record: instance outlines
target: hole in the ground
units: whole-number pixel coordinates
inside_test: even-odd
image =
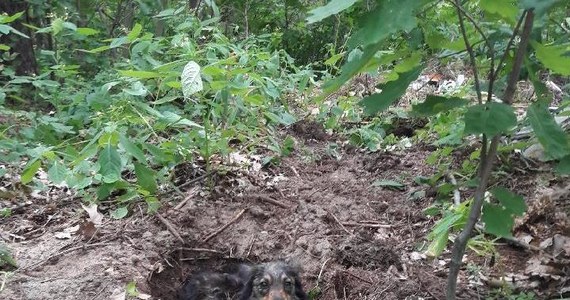
[[[246,262],[237,258],[232,258],[219,254],[205,252],[181,250],[177,250],[167,255],[166,262],[163,262],[164,268],[161,272],[151,274],[148,282],[153,298],[165,300],[177,300],[179,292],[185,280],[188,276],[197,272],[208,271],[221,272],[228,266]]]

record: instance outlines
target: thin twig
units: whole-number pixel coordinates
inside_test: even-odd
[[[166,219],[159,213],[157,211],[156,215],[159,220],[163,223],[175,238],[183,244],[185,244],[185,241],[171,223]]]
[[[203,252],[215,254],[219,254],[221,255],[225,254],[224,252],[212,249],[204,248],[192,248],[180,247],[182,248],[178,248],[178,250],[190,251],[195,252]]]
[[[327,211],[333,218],[338,225],[348,234],[350,235],[354,235],[349,231],[348,231],[344,225],[340,221],[331,211]]]
[[[371,285],[374,283],[370,281],[350,272],[347,270],[342,271],[349,275],[358,279]]]
[[[202,180],[213,175],[218,172],[216,170],[212,170],[202,175],[184,183],[176,187],[179,188],[179,189],[187,186]],[[166,195],[170,193],[170,191],[166,191],[160,194],[161,195]]]
[[[465,46],[470,58],[470,63],[475,83],[475,87],[478,101],[479,104],[482,104],[482,97],[478,72],[476,62],[475,54],[472,46],[468,38],[466,29],[464,21],[464,17],[469,19],[470,17],[465,11],[462,6],[459,0],[451,1],[455,7],[456,7],[459,21],[460,30],[463,37]],[[475,27],[475,28],[479,28],[472,19],[471,19]],[[482,33],[482,38],[486,40],[486,36]]]
[[[195,193],[196,189],[194,188],[189,191],[187,196],[184,199],[184,200],[177,204],[174,208],[175,210],[179,210],[183,207],[184,207],[187,202],[195,196]]]
[[[270,197],[263,195],[249,195],[261,201],[269,203],[286,209],[290,208],[289,206],[274,199]]]
[[[201,243],[205,243],[216,236],[222,232],[228,227],[239,219],[247,210],[247,207],[246,209],[242,209],[234,218],[227,223],[211,234],[204,238],[201,242]]]
[[[365,223],[347,222],[343,222],[342,225],[347,226],[363,227],[374,228],[390,228],[394,227],[392,225],[375,223]]]
[[[317,287],[320,282],[321,277],[324,270],[324,268],[326,264],[331,258],[327,258],[323,263],[321,267],[320,271],[317,278]]]

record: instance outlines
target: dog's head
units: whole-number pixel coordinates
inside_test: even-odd
[[[280,261],[257,265],[253,268],[251,276],[241,293],[241,300],[306,300],[307,296],[303,290],[299,274],[297,269],[287,263]]]

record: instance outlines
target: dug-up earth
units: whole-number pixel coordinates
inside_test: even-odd
[[[215,270],[235,261],[255,263],[285,258],[301,266],[304,288],[320,300],[345,299],[444,299],[450,253],[447,249],[439,259],[426,257],[427,236],[439,218],[427,217],[423,210],[435,203],[435,191],[414,182],[417,176],[431,176],[437,168],[426,164],[426,157],[436,149],[427,145],[414,145],[408,150],[389,152],[367,153],[345,146],[340,146],[336,154],[331,156],[329,143],[344,144],[311,122],[302,122],[285,131],[296,140],[295,150],[276,167],[256,168],[255,157],[234,155],[233,162],[238,165],[248,162],[247,167],[227,168],[202,181],[192,182],[204,172],[194,166],[181,167],[177,173],[179,189],[161,194],[162,207],[156,215],[148,214],[144,203],[131,206],[128,217],[116,220],[108,216],[116,207],[115,201],[99,204],[97,211],[82,207],[78,198],[61,188],[54,188],[44,193],[23,195],[10,217],[0,219],[0,236],[17,261],[18,268],[2,273],[0,299],[54,299],[176,299],[176,291],[188,273],[200,270]],[[516,223],[515,238],[531,244],[524,248],[517,242],[497,240],[494,248],[488,243],[481,243],[481,256],[469,250],[460,274],[458,294],[460,299],[506,299],[492,291],[533,291],[535,299],[558,299],[570,296],[569,280],[570,232],[568,191],[563,182],[548,173],[530,169],[512,156],[508,165],[493,184],[503,185],[524,196],[529,208],[528,214]],[[376,180],[392,180],[403,184],[394,189],[373,186]],[[471,150],[458,148],[453,154],[458,167]],[[463,199],[473,191],[460,190]],[[424,197],[410,197],[418,192]],[[1,205],[15,205],[4,200]],[[15,188],[4,181],[3,186]]]

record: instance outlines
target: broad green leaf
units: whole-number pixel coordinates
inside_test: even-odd
[[[365,47],[371,45],[381,42],[388,37],[400,31],[409,31],[416,27],[416,21],[415,14],[418,8],[422,6],[422,1],[414,0],[384,0],[373,10],[367,13],[364,18],[363,24],[357,32],[349,39],[348,43],[349,49],[353,49],[359,46]]]
[[[506,104],[491,102],[493,103],[480,104],[469,107],[465,115],[465,128],[464,130],[465,134],[484,134],[490,137],[506,132],[513,128],[516,124],[516,116],[512,107]]]
[[[144,79],[157,78],[162,77],[161,73],[148,71],[128,70],[118,70],[119,74],[123,76],[135,78]]]
[[[115,131],[111,131],[113,132],[103,132],[98,140],[98,144],[99,146],[104,147],[108,144],[110,144],[114,146],[116,146],[119,142],[120,136],[119,138],[119,133]]]
[[[139,294],[138,289],[137,291],[136,282],[134,281],[130,281],[125,288],[126,291],[128,296],[133,297],[137,297]]]
[[[48,171],[48,177],[53,183],[58,184],[59,184],[66,180],[67,177],[69,172],[65,166],[65,165],[61,163],[57,160],[55,160],[52,165]]]
[[[536,56],[541,63],[546,67],[556,73],[561,75],[570,76],[570,44],[566,44],[549,46],[545,46],[532,40],[531,44],[535,50]]]
[[[156,197],[150,196],[149,197],[145,197],[145,201],[147,204],[147,212],[150,213],[156,213],[160,207],[160,202]]]
[[[137,162],[134,163],[136,178],[137,176],[137,182],[140,187],[153,194],[155,193],[157,189],[156,176],[156,172],[142,164]]]
[[[405,189],[405,185],[399,182],[392,180],[375,180],[372,184],[372,186],[377,187],[383,187],[391,189],[403,190]]]
[[[200,75],[200,67],[195,61],[190,61],[185,66],[181,75],[181,79],[183,95],[187,99],[192,95],[202,90],[203,90],[203,86],[202,79]]]
[[[69,22],[65,21],[67,22],[63,22],[63,25],[62,23],[63,28],[69,29],[70,30],[75,31],[77,30],[77,26],[73,23]]]
[[[127,37],[126,36],[122,36],[122,37],[112,39],[112,40],[109,46],[111,48],[116,48],[121,46],[129,42]]]
[[[106,183],[112,183],[117,181],[121,179],[121,160],[120,156],[115,147],[110,144],[108,144],[100,151],[99,155],[98,162],[100,166],[100,171],[99,171],[102,176],[102,181]]]
[[[518,7],[510,0],[480,0],[479,3],[480,7],[488,13],[500,15],[501,17],[510,23],[515,23],[518,13]]]
[[[560,160],[559,164],[556,166],[555,171],[558,173],[565,175],[570,175],[570,155],[568,155]]]
[[[326,95],[331,93],[337,90],[346,82],[350,79],[356,74],[360,72],[374,56],[378,52],[382,46],[380,43],[375,45],[371,45],[367,47],[361,52],[356,55],[352,59],[345,63],[341,69],[341,75],[334,79],[325,83],[323,86],[323,89]]]
[[[432,257],[438,257],[444,250],[447,244],[449,234],[449,230],[442,233],[442,234],[435,236],[431,243],[429,245],[425,253],[427,256]]]
[[[562,4],[565,2],[562,0],[522,0],[519,2],[522,9],[534,9],[534,11],[536,15],[535,19],[541,18],[549,9],[553,8],[557,4]]]
[[[113,217],[115,219],[122,219],[127,216],[128,212],[128,208],[126,207],[120,207],[111,212],[111,217]]]
[[[422,103],[416,104],[412,106],[412,112],[416,115],[425,116],[429,116],[467,105],[469,101],[465,99],[457,97],[445,97],[432,95],[428,95],[426,100]]]
[[[5,35],[9,34],[9,33],[12,29],[12,27],[8,25],[0,24],[0,34],[4,34]]]
[[[336,54],[327,59],[324,63],[325,65],[332,66],[336,65],[337,62],[343,57],[343,53],[340,53]]]
[[[511,232],[514,222],[513,218],[506,209],[501,206],[492,204],[486,202],[483,206],[481,219],[485,224],[485,230],[489,233],[493,234],[499,237],[510,237],[512,236]]]
[[[39,169],[41,165],[41,160],[37,160],[27,165],[25,169],[23,171],[21,175],[21,180],[22,184],[26,184],[32,181],[32,180]]]
[[[52,31],[54,35],[58,35],[63,29],[63,19],[59,18],[55,18],[51,24]]]
[[[518,216],[522,216],[526,210],[526,205],[523,197],[511,192],[507,189],[502,187],[496,187],[490,191],[493,195],[503,206],[508,213],[512,215]]]
[[[325,18],[338,13],[350,7],[359,0],[332,0],[325,5],[314,9],[309,12],[309,16],[307,17],[307,21],[309,24],[320,21]]]
[[[140,162],[146,163],[146,158],[141,148],[140,148],[134,143],[128,137],[123,134],[122,133],[119,137],[121,147],[125,150],[125,152],[135,158]]]
[[[371,115],[386,109],[400,97],[404,94],[410,84],[413,80],[417,79],[424,67],[425,66],[421,65],[408,72],[400,74],[397,80],[378,85],[382,91],[380,93],[371,95],[366,97],[359,102],[360,105],[364,106],[364,110],[366,114]]]
[[[110,46],[106,45],[100,47],[88,50],[81,49],[77,50],[80,51],[90,53],[99,53],[110,49]]]
[[[547,155],[554,159],[560,159],[570,154],[570,146],[568,136],[560,126],[556,122],[553,116],[548,112],[548,103],[543,101],[535,101],[527,110],[527,117],[536,136],[541,144],[544,148]]]
[[[127,36],[127,40],[130,42],[132,42],[137,38],[138,38],[142,30],[142,25],[138,23],[136,23],[131,31]]]
[[[0,23],[4,24],[6,23],[10,23],[14,21],[20,17],[24,14],[23,10],[22,12],[15,13],[15,14],[11,16],[5,15],[0,15]]]
[[[99,33],[99,31],[91,28],[83,27],[79,27],[76,32],[81,35],[85,36],[89,36],[94,35]]]
[[[6,51],[10,50],[10,46],[9,46],[5,44],[0,44],[0,51]]]

